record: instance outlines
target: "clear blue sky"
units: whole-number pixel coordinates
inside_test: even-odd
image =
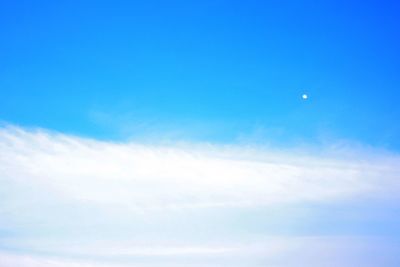
[[[0,119],[7,123],[48,128],[81,135],[110,139],[125,139],[146,132],[178,132],[182,138],[221,142],[231,142],[242,136],[261,132],[261,137],[274,142],[302,140],[308,142],[327,136],[340,139],[349,139],[376,146],[400,149],[399,102],[400,36],[400,4],[393,1],[90,1],[3,1],[0,5]],[[300,95],[305,92],[310,96],[309,101],[302,101]],[[181,130],[182,125],[196,130],[190,132]]]

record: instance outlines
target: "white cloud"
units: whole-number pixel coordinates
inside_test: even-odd
[[[69,260],[57,258],[49,257],[31,256],[33,255],[20,254],[0,252],[0,266],[5,267],[17,267],[15,266],[22,267],[127,267],[127,265],[104,264],[96,262],[91,262],[79,260]]]
[[[115,267],[138,266],[152,267],[165,266],[175,267],[192,266],[200,267],[211,266],[264,266],[295,267],[309,266],[313,267],[324,266],[335,266],[352,267],[359,266],[370,267],[377,266],[396,267],[400,262],[398,252],[400,248],[400,242],[389,239],[369,236],[359,237],[337,236],[311,236],[301,237],[269,238],[253,244],[244,244],[230,248],[203,247],[151,247],[137,248],[127,247],[111,248],[111,255],[120,257],[115,264],[105,251],[109,247],[94,246],[90,252],[91,258],[84,260],[79,257],[58,257],[42,255],[34,255],[6,252],[0,252],[0,263],[2,267],[62,267],[66,266],[77,267]]]
[[[336,253],[338,247],[345,245],[347,241],[342,239],[335,248],[329,246],[334,240],[307,243],[309,239],[274,239],[270,242],[254,240],[243,231],[257,225],[257,214],[252,219],[239,221],[237,226],[223,234],[233,210],[268,209],[273,210],[285,205],[306,205],[347,202],[361,199],[384,200],[388,203],[397,202],[400,191],[400,156],[385,151],[347,146],[338,149],[334,146],[317,149],[294,148],[290,151],[243,145],[223,145],[198,143],[150,144],[105,142],[41,130],[31,130],[10,126],[0,128],[0,249],[26,251],[26,256],[3,252],[0,256],[0,266],[99,266],[91,263],[66,263],[62,256],[125,258],[137,257],[142,258],[171,257],[178,263],[178,258],[191,259],[209,259],[204,266],[211,266],[214,259],[217,267],[233,258],[242,259],[243,266],[251,266],[251,259],[258,262],[270,262],[276,266],[296,266],[295,262],[287,263],[284,257],[265,260],[262,255],[277,255],[283,251],[287,254],[299,255],[306,253],[312,254],[307,247],[327,247],[333,258],[337,255],[346,255],[343,251]],[[287,223],[281,219],[263,218],[262,226]],[[59,255],[60,259],[44,259],[41,253],[48,255]],[[298,224],[306,223],[308,218],[301,213]],[[356,242],[359,256],[369,249],[360,247]],[[231,260],[232,265],[240,266],[240,260]],[[151,259],[139,262],[151,265]],[[184,260],[181,266],[188,266]]]
[[[349,197],[364,194],[386,193],[398,189],[397,175],[399,171],[400,161],[397,156],[381,155],[374,156],[359,154],[352,158],[342,158],[338,156],[317,156],[291,151],[279,152],[247,147],[198,144],[172,145],[144,145],[132,143],[109,143],[42,131],[28,131],[20,128],[8,127],[0,130],[0,167],[2,174],[3,192],[7,186],[30,185],[40,191],[64,198],[99,203],[123,205],[138,209],[202,207],[233,205],[265,205],[280,202],[319,201]],[[19,200],[10,194],[2,194],[8,201]]]

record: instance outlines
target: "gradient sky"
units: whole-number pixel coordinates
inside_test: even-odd
[[[101,266],[234,266],[312,266],[400,266],[400,122],[400,4],[395,1],[104,1],[17,1],[0,2],[0,267]]]
[[[303,139],[310,142],[325,136],[357,140],[364,143],[396,149],[400,148],[398,119],[400,115],[398,88],[400,84],[398,72],[400,68],[399,5],[394,1],[266,1],[196,1],[88,1],[3,1],[0,10],[0,86],[2,94],[0,100],[0,116],[2,120],[23,125],[44,127],[80,135],[122,139],[150,132],[179,132],[179,137],[232,142],[242,135],[251,136],[255,133],[283,142]],[[181,124],[192,125],[194,132],[182,132]],[[311,96],[306,104],[300,97],[304,91]]]

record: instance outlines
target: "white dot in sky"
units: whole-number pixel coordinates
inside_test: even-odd
[[[307,94],[303,94],[302,97],[302,99],[306,100],[307,98],[308,100],[308,95]]]

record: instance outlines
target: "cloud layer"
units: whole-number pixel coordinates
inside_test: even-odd
[[[400,159],[398,155],[383,151],[349,146],[317,148],[295,148],[287,150],[241,145],[220,145],[200,143],[148,144],[132,143],[117,143],[93,140],[37,129],[33,130],[10,126],[0,128],[0,248],[9,251],[25,251],[29,256],[21,256],[3,252],[0,256],[4,266],[12,266],[4,263],[21,260],[28,263],[19,266],[35,266],[36,258],[28,253],[46,253],[59,256],[100,257],[115,259],[130,257],[142,258],[141,264],[147,263],[146,258],[170,256],[176,260],[181,257],[209,257],[208,266],[229,254],[236,255],[245,254],[244,258],[260,262],[269,262],[262,255],[266,255],[266,251],[274,251],[271,244],[284,244],[285,251],[297,243],[297,253],[308,247],[301,248],[297,239],[265,243],[241,231],[250,227],[248,219],[239,219],[236,226],[228,229],[233,217],[242,218],[237,214],[261,210],[253,219],[251,227],[264,230],[257,234],[267,237],[276,229],[283,229],[288,222],[287,218],[305,207],[316,205],[347,204],[357,202],[382,202],[384,206],[397,202],[400,191]],[[308,217],[302,214],[297,225],[308,223]],[[259,214],[272,214],[267,220]],[[47,266],[64,266],[62,262]],[[278,262],[276,266],[293,266]],[[221,234],[219,241],[215,237],[216,232]],[[286,214],[287,207],[295,207]],[[215,218],[226,223],[218,223]]]
[[[293,151],[279,152],[272,150],[250,147],[209,145],[205,144],[158,145],[144,145],[132,143],[122,144],[103,142],[41,131],[28,131],[18,128],[3,128],[0,133],[0,165],[3,183],[17,183],[30,184],[48,192],[57,192],[57,196],[83,201],[122,205],[141,209],[165,207],[177,208],[234,205],[266,205],[277,202],[322,201],[366,194],[377,194],[397,191],[399,184],[396,177],[399,172],[400,157],[392,155],[364,155],[362,151],[351,158],[345,154],[328,155],[328,151],[315,156],[303,151]]]

